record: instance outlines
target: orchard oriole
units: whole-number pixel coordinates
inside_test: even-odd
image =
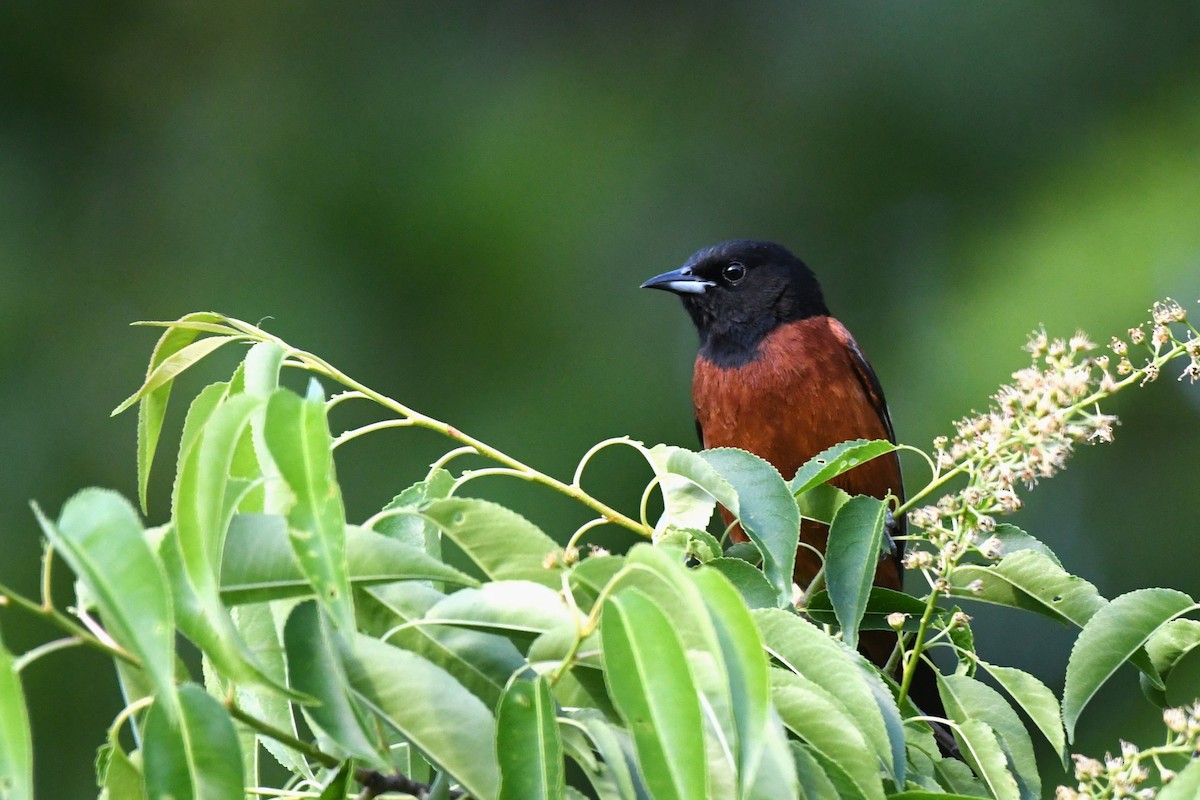
[[[774,465],[788,480],[814,455],[842,441],[862,438],[896,440],[881,386],[872,368],[848,330],[830,314],[815,274],[785,247],[769,242],[740,240],[722,243],[696,252],[682,267],[647,280],[642,286],[677,293],[700,334],[700,348],[695,362],[692,393],[697,430],[704,447],[736,447],[752,452]],[[864,463],[830,482],[850,494],[905,498],[899,462],[895,452]],[[896,542],[893,551],[878,562],[874,584],[899,591],[903,585],[902,542]],[[891,631],[865,631],[859,639],[864,653],[880,667],[886,664],[897,642]],[[944,715],[931,670],[921,668],[912,689],[914,701],[930,714]],[[805,588],[817,574],[822,562],[810,549],[798,549],[793,579]],[[805,519],[800,528],[801,541],[824,552],[828,534],[827,526]],[[893,533],[903,533],[904,517],[892,521]],[[744,542],[744,532],[734,527],[732,538]]]

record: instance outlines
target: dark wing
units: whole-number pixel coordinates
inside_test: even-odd
[[[895,433],[881,385],[873,369],[854,339],[847,331],[842,338],[850,355],[851,364],[862,388],[869,401],[887,430],[889,441],[896,443]],[[887,533],[890,537],[903,536],[906,532],[906,517],[893,518],[889,510]],[[892,541],[892,547],[900,575],[904,574],[899,562],[904,552],[904,541]],[[902,483],[898,491],[900,502],[904,502],[905,494]],[[900,467],[897,463],[897,475]],[[898,458],[893,453],[891,458]]]
[[[701,448],[705,447],[704,446],[704,439],[703,430],[702,426],[698,417],[694,418],[694,419],[697,436]]]

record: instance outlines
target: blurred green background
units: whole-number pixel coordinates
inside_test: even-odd
[[[53,514],[77,488],[98,484],[134,493],[134,417],[107,414],[139,381],[155,335],[125,324],[209,308],[256,321],[377,388],[564,477],[589,444],[613,435],[694,445],[688,390],[695,333],[674,299],[636,287],[704,245],[732,237],[772,238],[793,247],[821,275],[830,305],[856,334],[887,390],[900,438],[925,445],[1024,364],[1024,334],[1040,323],[1063,335],[1082,327],[1103,341],[1141,319],[1153,299],[1171,294],[1193,309],[1200,294],[1200,3],[697,3],[680,12],[638,3],[252,4],[5,2],[0,13],[0,582],[35,594],[40,536],[26,503],[34,498]],[[1082,451],[1067,472],[1027,495],[1027,508],[1016,519],[1107,595],[1162,584],[1200,595],[1196,500],[1200,493],[1200,389],[1169,376],[1112,404],[1123,420],[1115,445]],[[120,702],[110,666],[92,654],[70,650],[27,669],[41,792],[72,798],[92,793],[92,756]],[[430,434],[391,431],[338,451],[350,515],[360,521],[418,476],[447,445]],[[1029,669],[1058,690],[1074,633],[1042,620],[980,610],[975,622],[983,658]],[[1077,748],[1097,754],[1124,738],[1154,744],[1157,718],[1126,669],[1085,714]],[[577,508],[519,485],[480,482],[475,489],[515,506],[561,537],[584,519]],[[633,509],[648,472],[629,454],[603,455],[585,484],[624,509]],[[20,652],[54,634],[9,609],[0,618],[6,643]],[[151,521],[166,517],[172,452],[153,482]],[[212,370],[183,382],[189,392],[221,374]],[[335,426],[367,420],[346,408]]]

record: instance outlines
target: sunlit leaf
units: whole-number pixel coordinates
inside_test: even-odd
[[[674,446],[661,444],[644,451],[655,472],[663,498],[664,511],[655,527],[655,534],[659,537],[668,527],[703,529],[708,525],[718,500],[733,502],[735,492],[704,459],[694,452]]]
[[[843,639],[849,647],[857,647],[858,626],[863,616],[881,554],[887,507],[885,502],[873,497],[859,496],[852,498],[837,511],[830,528],[826,554],[826,582],[830,599],[842,630]]]
[[[625,589],[608,599],[602,613],[601,628],[606,679],[613,699],[634,738],[641,771],[651,792],[658,798],[706,798],[706,775],[703,737],[697,735],[702,727],[701,712],[686,655],[675,631],[666,617],[648,596],[635,589]]]
[[[0,796],[7,800],[33,800],[33,757],[31,731],[25,698],[19,675],[14,667],[14,658],[0,640]]]
[[[498,752],[501,777],[499,800],[541,800],[564,797],[566,787],[562,742],[548,683],[544,675],[531,680],[515,680],[505,692],[499,704],[497,722],[497,739],[505,744]]]
[[[743,531],[759,549],[763,559],[763,572],[776,590],[777,604],[781,606],[790,602],[793,582],[793,571],[798,540],[800,520],[794,499],[777,470],[764,460],[748,452],[731,448],[705,450],[701,455],[737,493],[736,507],[730,507],[724,499],[717,497],[739,519]]]
[[[804,464],[789,483],[789,488],[793,494],[801,494],[870,460],[897,450],[897,445],[885,440],[858,439],[837,444],[817,454]]]
[[[141,800],[147,796],[144,778],[140,768],[120,746],[110,741],[99,749],[96,760],[97,772],[97,783],[101,789],[99,800]],[[0,797],[10,800],[10,796],[0,791]],[[11,796],[15,800],[20,794]]]
[[[1063,718],[1069,741],[1073,741],[1075,726],[1083,709],[1103,684],[1146,643],[1153,634],[1169,621],[1195,607],[1194,601],[1186,594],[1172,589],[1150,588],[1131,592],[1116,598],[1095,613],[1082,630],[1073,647],[1067,667],[1063,698]]]
[[[273,392],[267,405],[264,433],[267,446],[275,463],[296,500],[287,513],[289,538],[301,568],[315,590],[316,597],[328,610],[337,626],[344,631],[354,630],[354,613],[346,553],[346,524],[340,489],[336,481],[331,451],[332,442],[323,395],[317,382],[313,379],[305,399],[284,388]]]
[[[105,624],[118,643],[130,650],[141,662],[158,694],[168,717],[174,718],[174,620],[171,600],[163,569],[147,541],[135,510],[124,498],[112,491],[92,488],[76,493],[63,507],[57,525],[50,522],[35,505],[35,512],[46,535],[88,589],[101,612]]]
[[[821,800],[825,798],[833,798],[838,796],[838,791],[818,760],[812,753],[809,747],[797,741],[791,741],[790,747],[799,782],[799,797],[803,800]]]
[[[462,589],[441,600],[426,612],[427,619],[513,636],[529,642],[533,637],[556,630],[576,631],[582,622],[569,608],[559,593],[539,583],[518,580],[504,581],[487,582],[478,588]]]
[[[430,762],[453,777],[475,798],[495,798],[500,785],[495,736],[496,723],[491,711],[447,672],[414,653],[394,647],[367,636],[356,635],[354,644],[340,651],[351,689],[356,698],[419,749]]]
[[[452,497],[431,502],[421,513],[422,517],[434,523],[493,580],[519,579],[537,581],[553,588],[559,588],[558,570],[546,568],[546,557],[559,551],[561,547],[535,525],[515,512],[492,502],[471,498]]]
[[[236,732],[231,718],[221,703],[193,683],[179,688],[180,722],[172,723],[158,701],[152,705],[147,717],[145,742],[142,750],[147,790],[151,798],[173,798],[177,800],[226,800],[243,797],[244,791],[242,760]]]
[[[742,597],[744,604],[750,608],[776,608],[776,592],[758,568],[740,559],[722,557],[706,562],[705,566],[721,573],[737,590]]]

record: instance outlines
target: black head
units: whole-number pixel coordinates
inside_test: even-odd
[[[642,288],[658,288],[678,294],[701,335],[701,355],[721,366],[738,366],[755,359],[762,339],[780,325],[814,316],[828,315],[820,287],[813,272],[786,248],[770,242],[738,240],[723,243],[698,251],[679,269],[655,277],[642,284]]]

